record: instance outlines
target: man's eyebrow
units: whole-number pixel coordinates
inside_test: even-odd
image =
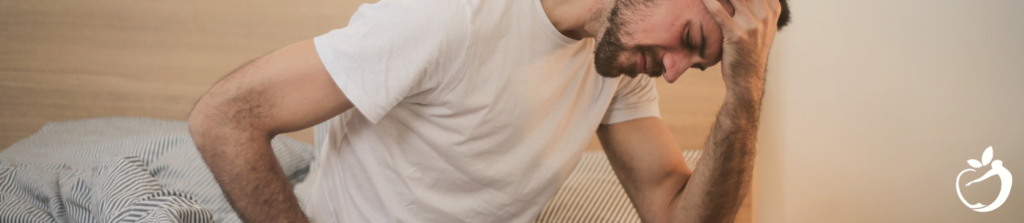
[[[706,46],[707,44],[706,37],[703,30],[703,26],[704,25],[700,24],[700,33],[701,31],[700,37],[701,43],[700,41],[699,52],[699,56],[702,58],[704,58],[706,53]]]

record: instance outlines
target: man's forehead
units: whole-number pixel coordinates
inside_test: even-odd
[[[722,57],[723,41],[724,40],[721,29],[715,20],[708,15],[706,18],[701,18],[699,22],[702,28],[699,39],[700,37],[702,39],[705,51],[702,57],[708,61],[713,61],[717,63]]]

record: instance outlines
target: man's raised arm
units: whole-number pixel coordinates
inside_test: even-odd
[[[706,6],[722,29],[724,38],[722,68],[726,91],[726,96],[710,134],[699,162],[691,174],[663,123],[658,118],[645,118],[600,127],[597,132],[615,170],[644,222],[732,222],[750,186],[754,159],[761,101],[764,90],[764,79],[767,57],[777,29],[776,25],[781,11],[781,6],[778,0],[731,1],[736,11],[734,17],[730,15],[717,0],[703,0]]]
[[[713,222],[732,221],[742,201],[749,189],[756,150],[756,137],[758,129],[761,102],[763,94],[768,54],[777,30],[777,22],[781,13],[781,6],[779,0],[765,0],[731,1],[736,13],[732,17],[717,0],[704,0],[712,16],[722,28],[724,38],[722,67],[723,79],[727,88],[725,100],[709,136],[704,153],[689,184],[681,195],[678,215],[683,216],[693,215],[700,216],[699,222]]]
[[[353,105],[341,91],[326,70],[317,53],[312,40],[308,40],[285,47],[243,66],[212,87],[199,101],[189,117],[188,126],[199,151],[235,210],[243,222],[307,222],[289,182],[270,146],[270,140],[278,134],[304,129],[326,120],[353,107]]]

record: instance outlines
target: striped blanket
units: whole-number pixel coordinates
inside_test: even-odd
[[[48,123],[37,133],[18,142],[0,153],[0,222],[240,222],[195,147],[184,122],[144,118],[111,117]],[[278,137],[272,140],[273,148],[288,177],[294,182],[302,181],[314,156],[313,146],[285,137]]]
[[[184,122],[134,117],[109,117],[48,123],[37,133],[18,142],[0,153],[0,222],[240,222],[205,164],[196,150]],[[557,194],[544,208],[535,222],[539,223],[568,222],[641,222],[611,169],[603,152],[587,152]],[[272,139],[272,147],[301,201],[305,200],[307,186],[302,183],[315,163],[316,147],[282,136]],[[684,151],[686,161],[693,167],[701,151]],[[316,141],[321,143],[327,126],[322,124],[316,127]]]

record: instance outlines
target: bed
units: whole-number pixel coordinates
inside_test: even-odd
[[[185,122],[139,117],[105,117],[58,122],[49,122],[38,132],[14,144],[0,154],[0,222],[240,222],[191,141]],[[611,169],[603,151],[584,152],[583,157],[559,191],[544,208],[535,221],[539,223],[570,222],[640,222],[635,210]],[[303,183],[311,169],[316,167],[317,145],[311,145],[283,136],[279,136],[272,140],[272,147],[302,203],[308,195],[308,187]],[[700,154],[698,150],[683,151],[685,158],[692,169]],[[315,129],[315,142],[321,142],[327,125],[320,124]]]

